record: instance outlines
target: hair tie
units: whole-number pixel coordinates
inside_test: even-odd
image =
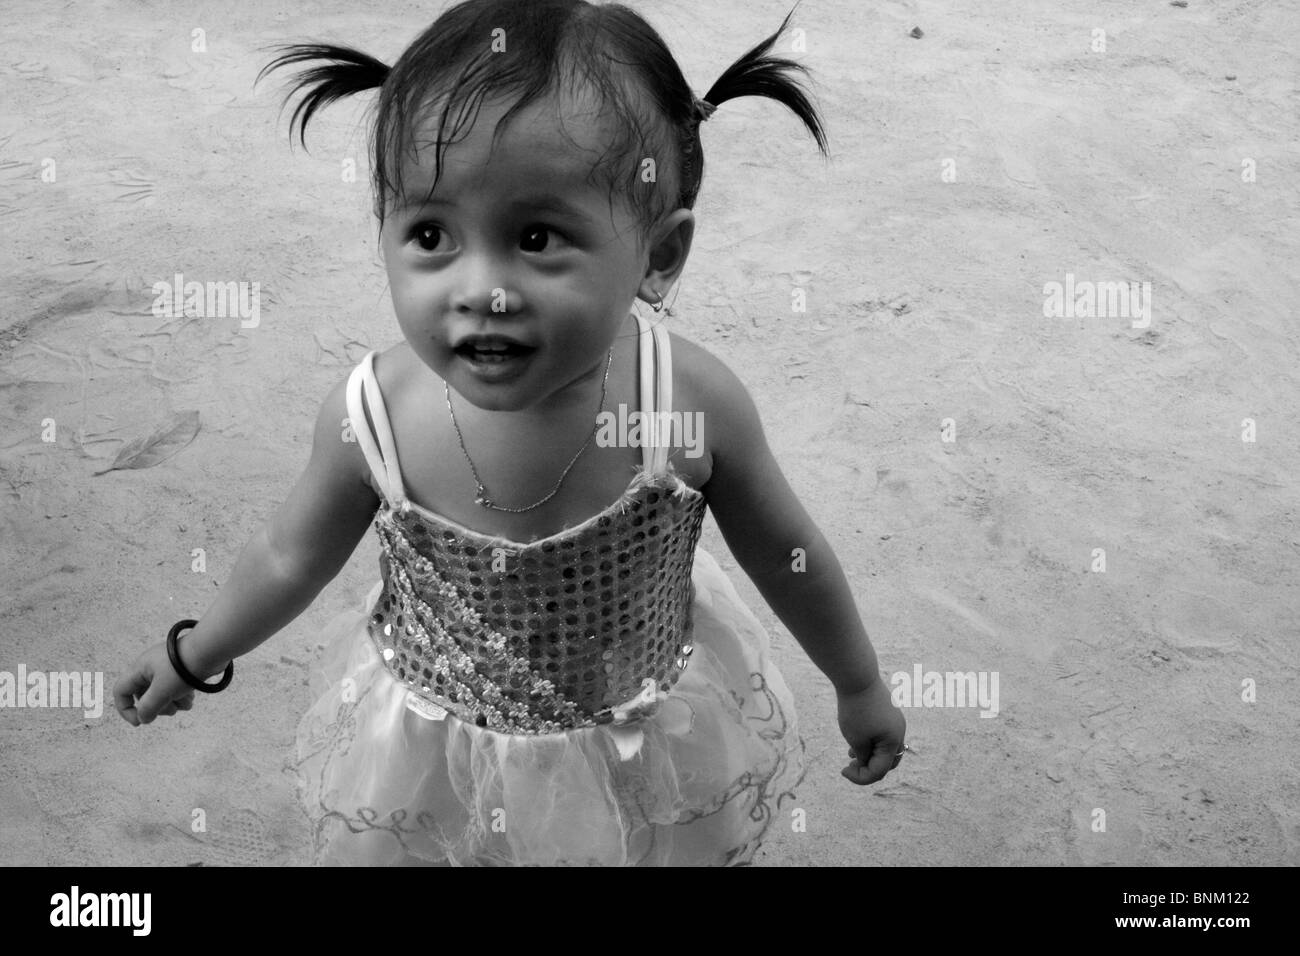
[[[694,111],[694,116],[697,122],[702,122],[708,119],[716,110],[716,106],[696,96],[693,103]]]

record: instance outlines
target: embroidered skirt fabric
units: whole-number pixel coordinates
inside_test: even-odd
[[[710,554],[697,548],[692,575],[695,598],[691,613],[694,650],[687,667],[658,708],[638,724],[645,738],[628,760],[608,727],[587,727],[556,734],[517,735],[494,732],[430,708],[387,670],[366,628],[382,586],[376,585],[362,606],[330,624],[322,667],[323,691],[300,723],[293,766],[302,804],[311,822],[317,865],[449,864],[454,865],[748,865],[770,826],[786,821],[804,771],[804,749],[790,692],[770,658],[768,637]]]

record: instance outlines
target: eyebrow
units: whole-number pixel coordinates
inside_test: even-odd
[[[592,222],[591,218],[580,209],[557,195],[547,193],[529,196],[516,200],[509,205],[513,209],[517,209],[552,213],[585,223]],[[410,196],[398,205],[396,211],[400,214],[412,208],[422,208],[426,206],[456,206],[455,201],[441,198],[431,198],[426,195],[415,194]]]

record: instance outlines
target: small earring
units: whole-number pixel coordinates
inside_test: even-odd
[[[657,313],[662,311],[664,305],[662,293],[656,291],[656,295],[658,296],[658,301],[652,305],[652,310]]]

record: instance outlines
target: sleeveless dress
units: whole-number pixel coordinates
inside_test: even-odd
[[[380,579],[357,611],[346,612],[327,625],[317,700],[299,723],[293,769],[302,805],[312,825],[316,865],[748,865],[770,826],[787,820],[806,763],[791,693],[769,656],[769,638],[710,554],[696,546],[705,509],[704,496],[677,477],[668,459],[672,377],[668,334],[639,318],[641,412],[645,426],[642,466],[619,499],[584,523],[528,543],[481,534],[423,508],[406,498],[392,433],[369,353],[352,373],[347,390],[349,421],[382,494],[374,526],[380,542]]]

